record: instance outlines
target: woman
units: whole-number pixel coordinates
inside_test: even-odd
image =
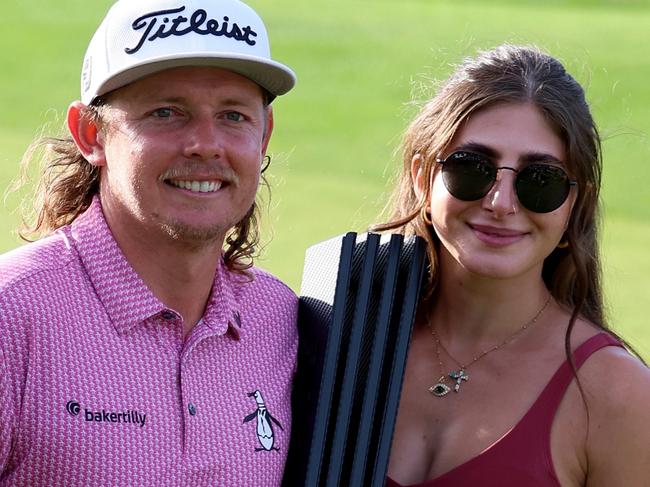
[[[428,290],[414,327],[389,465],[388,486],[626,486],[650,486],[650,373],[643,363],[624,349],[621,340],[608,330],[603,313],[597,244],[598,204],[601,171],[599,138],[581,87],[555,59],[533,48],[504,45],[464,62],[419,113],[406,132],[403,150],[404,166],[394,200],[394,213],[390,222],[377,228],[419,235],[427,240],[430,262]]]

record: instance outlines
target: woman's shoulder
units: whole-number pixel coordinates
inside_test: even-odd
[[[600,418],[607,425],[613,424],[609,418],[617,418],[620,427],[633,423],[632,418],[644,417],[650,426],[650,368],[613,333],[584,321],[578,320],[571,335],[571,347],[574,353],[574,359],[581,355],[584,362],[580,361],[578,373],[578,384],[584,393],[584,399],[588,408],[590,421]]]
[[[579,376],[585,387],[594,396],[592,400],[604,408],[613,407],[619,411],[635,397],[648,399],[645,403],[649,418],[650,416],[650,389],[650,369],[635,355],[623,346],[608,346],[599,350],[588,359],[581,369]]]
[[[596,350],[587,357],[585,363],[580,368],[579,377],[584,386],[593,394],[595,399],[601,400],[605,406],[611,401],[615,402],[634,390],[650,395],[650,370],[647,365],[614,334],[606,330],[585,321],[579,320],[576,324],[571,341],[574,352],[589,341],[599,341],[600,347],[596,345]],[[599,340],[596,336],[608,337],[608,340]]]
[[[589,469],[589,486],[624,485],[632,487],[644,485],[650,475],[650,451],[647,447],[650,441],[650,370],[639,358],[625,348],[618,346],[606,346],[593,353],[580,369],[578,376],[584,391],[584,399],[588,407],[588,424],[586,444]],[[607,333],[605,330],[591,334]]]
[[[572,347],[574,351],[589,341],[599,341],[602,345],[588,357],[580,370],[580,379],[598,389],[605,383],[611,386],[608,390],[622,392],[632,385],[625,377],[633,376],[642,381],[650,380],[650,368],[619,338],[613,333],[585,322],[578,322],[575,331],[572,335]],[[607,337],[607,340],[600,340],[596,337]],[[641,388],[645,390],[645,386]]]

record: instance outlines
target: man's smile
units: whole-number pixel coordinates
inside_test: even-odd
[[[202,193],[210,193],[217,192],[222,186],[223,182],[219,180],[208,181],[204,180],[184,180],[166,179],[165,182],[173,186],[193,192]]]

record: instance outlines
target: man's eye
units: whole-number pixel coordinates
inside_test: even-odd
[[[237,112],[229,112],[226,114],[226,118],[231,121],[242,121],[244,117],[243,116],[241,113]]]
[[[168,118],[172,116],[173,115],[173,111],[171,108],[167,107],[163,107],[155,110],[151,113],[156,117],[161,118]]]

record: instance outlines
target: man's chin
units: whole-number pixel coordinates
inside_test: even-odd
[[[224,229],[220,226],[210,226],[212,227],[188,225],[184,223],[174,222],[173,223],[163,224],[162,228],[165,234],[169,236],[175,243],[188,248],[202,248],[217,244],[221,247],[225,234]]]

